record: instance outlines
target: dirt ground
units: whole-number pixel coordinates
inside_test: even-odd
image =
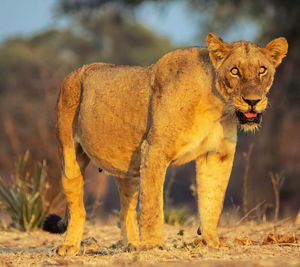
[[[116,225],[86,224],[80,256],[57,257],[53,249],[63,241],[64,235],[53,235],[39,230],[27,234],[16,230],[0,231],[0,266],[99,266],[103,265],[112,266],[244,266],[300,266],[300,245],[298,241],[300,234],[300,227],[294,223],[283,221],[274,228],[274,224],[258,224],[250,221],[246,224],[220,228],[219,232],[223,246],[218,249],[208,248],[202,244],[196,234],[197,226],[176,226],[164,225],[163,234],[168,249],[162,250],[156,249],[144,252],[124,252],[118,241],[120,237],[120,230]]]

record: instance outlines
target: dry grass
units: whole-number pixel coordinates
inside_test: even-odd
[[[20,232],[16,230],[0,232],[0,266],[97,266],[101,265],[114,266],[145,266],[149,265],[162,266],[244,266],[300,266],[300,249],[298,241],[300,229],[295,223],[287,222],[277,223],[276,228],[271,224],[258,225],[252,221],[248,223],[234,227],[220,228],[219,232],[222,239],[223,248],[217,249],[208,248],[195,241],[198,237],[196,234],[197,226],[180,227],[165,225],[163,231],[168,249],[162,251],[157,249],[146,252],[124,252],[119,245],[120,230],[115,226],[102,225],[98,223],[94,225],[86,224],[84,235],[85,241],[82,247],[81,256],[60,257],[53,253],[53,249],[62,242],[64,236],[48,234],[39,230],[29,233]]]

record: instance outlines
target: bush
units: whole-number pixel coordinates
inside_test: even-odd
[[[182,208],[181,209],[177,209],[173,208],[174,209],[168,209],[164,211],[164,215],[165,223],[172,225],[182,225],[187,221],[188,215],[186,210]]]
[[[62,193],[57,194],[48,202],[46,199],[46,192],[50,185],[46,181],[46,161],[35,163],[33,177],[27,170],[29,155],[28,151],[24,154],[24,158],[20,157],[15,162],[15,174],[12,178],[12,182],[9,186],[0,176],[0,198],[3,209],[22,230],[30,231],[41,227],[45,217],[49,212],[51,208]],[[60,205],[55,208],[57,209],[62,205]]]

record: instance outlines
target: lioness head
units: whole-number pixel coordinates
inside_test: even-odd
[[[260,125],[262,113],[267,108],[267,94],[273,82],[276,67],[281,63],[282,59],[286,56],[288,48],[288,44],[285,38],[278,38],[268,43],[266,47],[262,48],[252,43],[244,41],[226,43],[220,38],[212,33],[208,33],[206,40],[210,58],[216,72],[216,86],[219,92],[225,101],[232,104],[241,127],[244,131],[254,130]]]

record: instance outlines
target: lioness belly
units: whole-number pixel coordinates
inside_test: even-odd
[[[94,69],[87,73],[83,83],[83,90],[81,103],[78,116],[78,124],[77,137],[84,150],[94,163],[109,173],[120,177],[139,176],[140,158],[140,147],[146,133],[148,118],[149,94],[150,90],[149,85],[149,68],[114,66],[104,68]]]

